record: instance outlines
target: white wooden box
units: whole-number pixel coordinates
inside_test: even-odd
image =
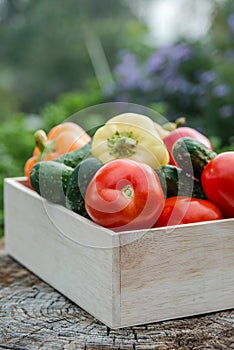
[[[25,186],[25,178],[10,178],[5,180],[5,201],[6,247],[9,254],[38,276],[105,324],[112,328],[141,324],[227,309],[234,308],[234,219],[183,225],[173,227],[118,233],[103,228],[61,206],[50,203]]]

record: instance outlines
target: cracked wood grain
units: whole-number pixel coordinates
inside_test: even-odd
[[[203,316],[163,322],[114,330],[108,328],[42,281],[5,254],[2,240],[0,244],[0,349],[33,350],[52,350],[56,349],[69,350],[79,350],[107,349],[122,350],[126,349],[144,350],[157,349],[161,350],[168,349],[193,350],[215,349],[219,350],[234,349],[233,341],[234,311],[219,312]]]

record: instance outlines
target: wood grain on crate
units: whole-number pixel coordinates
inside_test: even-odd
[[[138,319],[141,323],[174,318],[231,308],[234,307],[234,220],[223,220],[218,222],[186,225],[167,230],[150,231],[143,234],[139,231],[139,239],[136,238],[134,242],[127,244],[131,235],[121,234],[121,320],[122,324],[133,324]],[[135,308],[131,307],[136,299]]]
[[[159,350],[185,350],[196,349],[229,350],[233,349],[234,311],[219,312],[207,315],[132,327],[116,330],[111,330],[88,314],[20,265],[7,255],[3,247],[3,241],[0,241],[0,349],[37,350],[55,350],[59,349],[72,350],[92,350],[96,349],[115,350],[148,350],[152,349]]]
[[[100,320],[110,325],[118,323],[120,310],[119,299],[119,248],[114,248],[116,236],[110,231],[104,230],[93,224],[87,224],[88,220],[84,218],[77,219],[78,215],[61,206],[50,203],[44,200],[36,193],[21,184],[24,179],[17,181],[8,178],[5,182],[5,209],[6,247],[9,254],[55,288],[95,316],[99,316]]]
[[[126,232],[117,234],[110,230],[105,229],[61,206],[52,204],[44,200],[36,193],[24,186],[24,179],[6,179],[5,184],[5,214],[7,249],[8,253],[53,287],[110,327],[117,328],[170,319],[232,308],[234,304],[234,219],[177,226],[179,227]]]

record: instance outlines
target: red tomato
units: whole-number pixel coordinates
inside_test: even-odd
[[[153,227],[158,227],[175,225],[191,223],[214,220],[222,219],[222,215],[219,209],[212,203],[207,200],[200,199],[183,196],[174,196],[166,199],[165,205],[163,211],[158,220]]]
[[[160,182],[158,177],[154,170],[148,165],[128,159],[117,159],[105,164],[95,175],[88,186],[85,198],[85,203],[86,209],[91,218],[97,223],[102,226],[110,228],[116,231],[151,228],[159,216],[164,206],[164,196]]]
[[[208,199],[218,206],[222,213],[225,218],[230,218],[234,217],[234,152],[225,152],[218,155],[212,160],[207,164],[202,173],[202,177],[201,179],[203,188],[205,192]]]
[[[208,138],[196,130],[192,128],[188,127],[179,127],[171,132],[170,134],[163,139],[164,142],[170,155],[170,159],[169,163],[173,165],[176,165],[172,155],[172,149],[175,142],[179,139],[183,137],[190,137],[199,141],[203,143],[204,145],[213,150],[212,144]]]

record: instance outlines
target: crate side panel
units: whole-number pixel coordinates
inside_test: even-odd
[[[6,231],[6,247],[9,254],[49,284],[97,318],[107,324],[112,326],[112,299],[113,295],[112,286],[112,257],[111,238],[104,232],[105,246],[109,238],[109,248],[103,248],[101,242],[100,236],[98,236],[98,243],[95,248],[95,235],[102,234],[96,228],[82,223],[73,215],[66,217],[66,209],[51,205],[45,207],[45,204],[38,195],[30,195],[30,190],[25,191],[11,181],[5,182],[5,209]],[[75,234],[79,235],[86,235],[93,238],[91,246],[74,240]],[[60,220],[66,224],[72,237],[68,237],[61,234],[61,227],[56,226],[56,220]]]
[[[234,253],[234,219],[217,222],[188,225],[173,229],[152,230],[129,244],[125,244],[131,240],[131,234],[122,235],[121,260],[121,322],[122,326],[152,322],[227,309],[234,307]]]

